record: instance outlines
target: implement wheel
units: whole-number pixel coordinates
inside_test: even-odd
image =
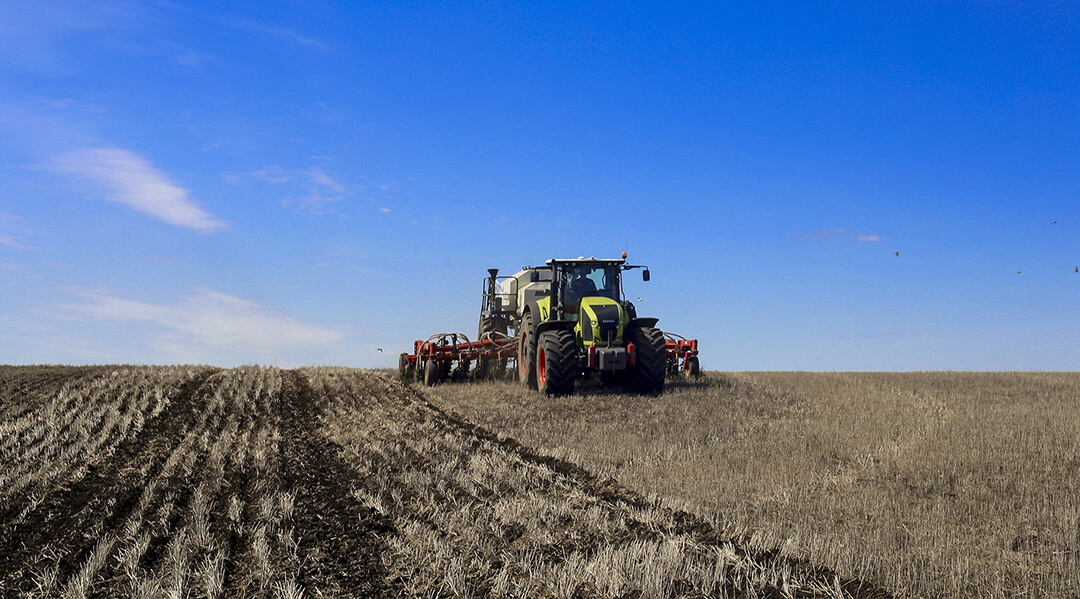
[[[407,359],[408,354],[402,352],[399,357],[399,376],[402,381],[409,381],[413,379],[413,373],[412,371],[414,367]]]
[[[699,359],[695,356],[691,356],[686,358],[683,370],[684,376],[688,378],[697,378],[700,374]]]
[[[636,349],[635,364],[630,374],[630,385],[636,393],[655,394],[663,393],[667,363],[667,355],[664,335],[659,329],[652,327],[630,328],[627,339],[634,344]]]
[[[518,381],[527,388],[537,389],[537,381],[535,367],[537,344],[535,337],[535,329],[533,325],[531,313],[526,313],[522,319],[521,329],[519,333],[518,360]]]
[[[430,360],[425,361],[423,368],[423,381],[426,386],[435,386],[439,379],[439,365],[437,361],[429,359]]]
[[[573,394],[577,372],[577,351],[574,334],[569,331],[547,331],[541,335],[538,343],[536,361],[536,373],[538,389],[543,393],[548,395]]]

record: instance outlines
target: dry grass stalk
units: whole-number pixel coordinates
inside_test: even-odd
[[[1080,374],[1073,373],[711,373],[696,384],[675,383],[659,399],[593,390],[573,397],[544,398],[504,383],[436,387],[429,395],[441,406],[496,432],[619,481],[667,504],[710,515],[716,525],[755,548],[771,549],[829,567],[844,576],[873,580],[903,596],[1072,596],[1080,591],[1080,467],[1080,414],[1074,407],[1080,392]]]

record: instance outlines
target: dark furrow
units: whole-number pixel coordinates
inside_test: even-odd
[[[239,533],[235,530],[228,530],[226,537],[229,548],[225,573],[223,597],[258,596],[259,592],[254,553],[250,536],[256,523],[260,521],[260,505],[264,498],[278,492],[281,487],[281,456],[266,456],[270,466],[267,471],[258,472],[253,464],[232,464],[229,470],[236,473],[237,480],[232,482],[226,474],[227,490],[224,485],[218,496],[225,497],[235,492],[244,502],[241,523],[245,530]],[[273,432],[280,418],[266,409],[262,402],[251,400],[244,408],[245,414],[251,414],[248,418],[249,445],[253,443],[259,431],[266,429]],[[270,561],[276,566],[282,559],[280,554],[281,548],[274,543],[269,543],[272,554]],[[280,394],[269,399],[271,409],[284,401]],[[252,461],[250,446],[246,461]],[[222,505],[226,512],[229,506]],[[239,435],[245,429],[238,429]]]
[[[250,469],[235,460],[228,460],[217,496],[217,500],[210,516],[210,531],[214,538],[221,540],[224,544],[225,556],[222,586],[224,597],[242,597],[240,590],[244,584],[242,576],[243,572],[239,565],[250,561],[250,557],[240,558],[245,549],[243,541],[242,527],[249,517],[244,515],[250,508],[248,504],[254,493],[254,479],[250,474]],[[241,413],[237,429],[237,437],[241,436],[245,430],[255,431],[258,421],[245,409]],[[245,503],[237,522],[229,519],[230,502],[233,495]]]
[[[387,549],[382,537],[395,532],[392,521],[374,510],[364,506],[352,496],[350,489],[364,487],[363,480],[340,458],[340,449],[320,435],[320,422],[325,416],[327,397],[317,396],[302,373],[294,370],[284,372],[282,423],[282,451],[287,486],[296,489],[295,516],[301,553],[309,557],[322,556],[318,559],[305,559],[299,582],[311,596],[318,596],[317,588],[334,591],[345,597],[396,597],[402,595],[402,588],[387,579],[381,556]]]
[[[103,376],[111,369],[106,366],[0,366],[0,420],[14,419],[52,397],[66,384]]]
[[[45,565],[49,548],[59,548],[65,553],[59,560],[59,580],[66,580],[78,570],[97,542],[97,535],[87,533],[110,530],[134,507],[147,480],[129,467],[135,464],[162,463],[181,441],[178,432],[192,426],[199,403],[194,399],[213,372],[206,371],[183,383],[164,410],[155,418],[147,422],[140,434],[122,443],[108,460],[66,488],[55,489],[18,525],[13,520],[26,506],[27,498],[5,505],[0,512],[0,594],[26,593],[33,588],[32,573]]]

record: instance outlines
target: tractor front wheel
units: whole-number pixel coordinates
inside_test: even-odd
[[[573,393],[577,371],[577,355],[575,337],[571,331],[546,331],[540,337],[537,348],[536,367],[536,373],[538,389],[546,395],[556,395]]]
[[[661,330],[654,327],[640,327],[630,329],[628,336],[630,341],[635,345],[635,364],[630,375],[631,386],[636,393],[657,394],[663,392],[667,365],[667,355],[664,336]]]

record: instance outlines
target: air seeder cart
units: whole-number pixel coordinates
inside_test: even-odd
[[[462,333],[445,333],[414,342],[413,354],[401,353],[398,368],[402,377],[432,385],[441,380],[463,380],[473,378],[496,378],[514,375],[525,386],[550,394],[572,393],[579,378],[597,375],[603,384],[624,384],[641,393],[661,393],[667,374],[699,375],[697,341],[656,329],[658,318],[638,317],[635,305],[623,297],[622,276],[628,270],[641,269],[644,282],[650,279],[648,267],[626,264],[625,253],[622,259],[553,259],[538,267],[526,267],[511,276],[498,277],[498,269],[490,269],[484,281],[478,340],[472,341]]]

